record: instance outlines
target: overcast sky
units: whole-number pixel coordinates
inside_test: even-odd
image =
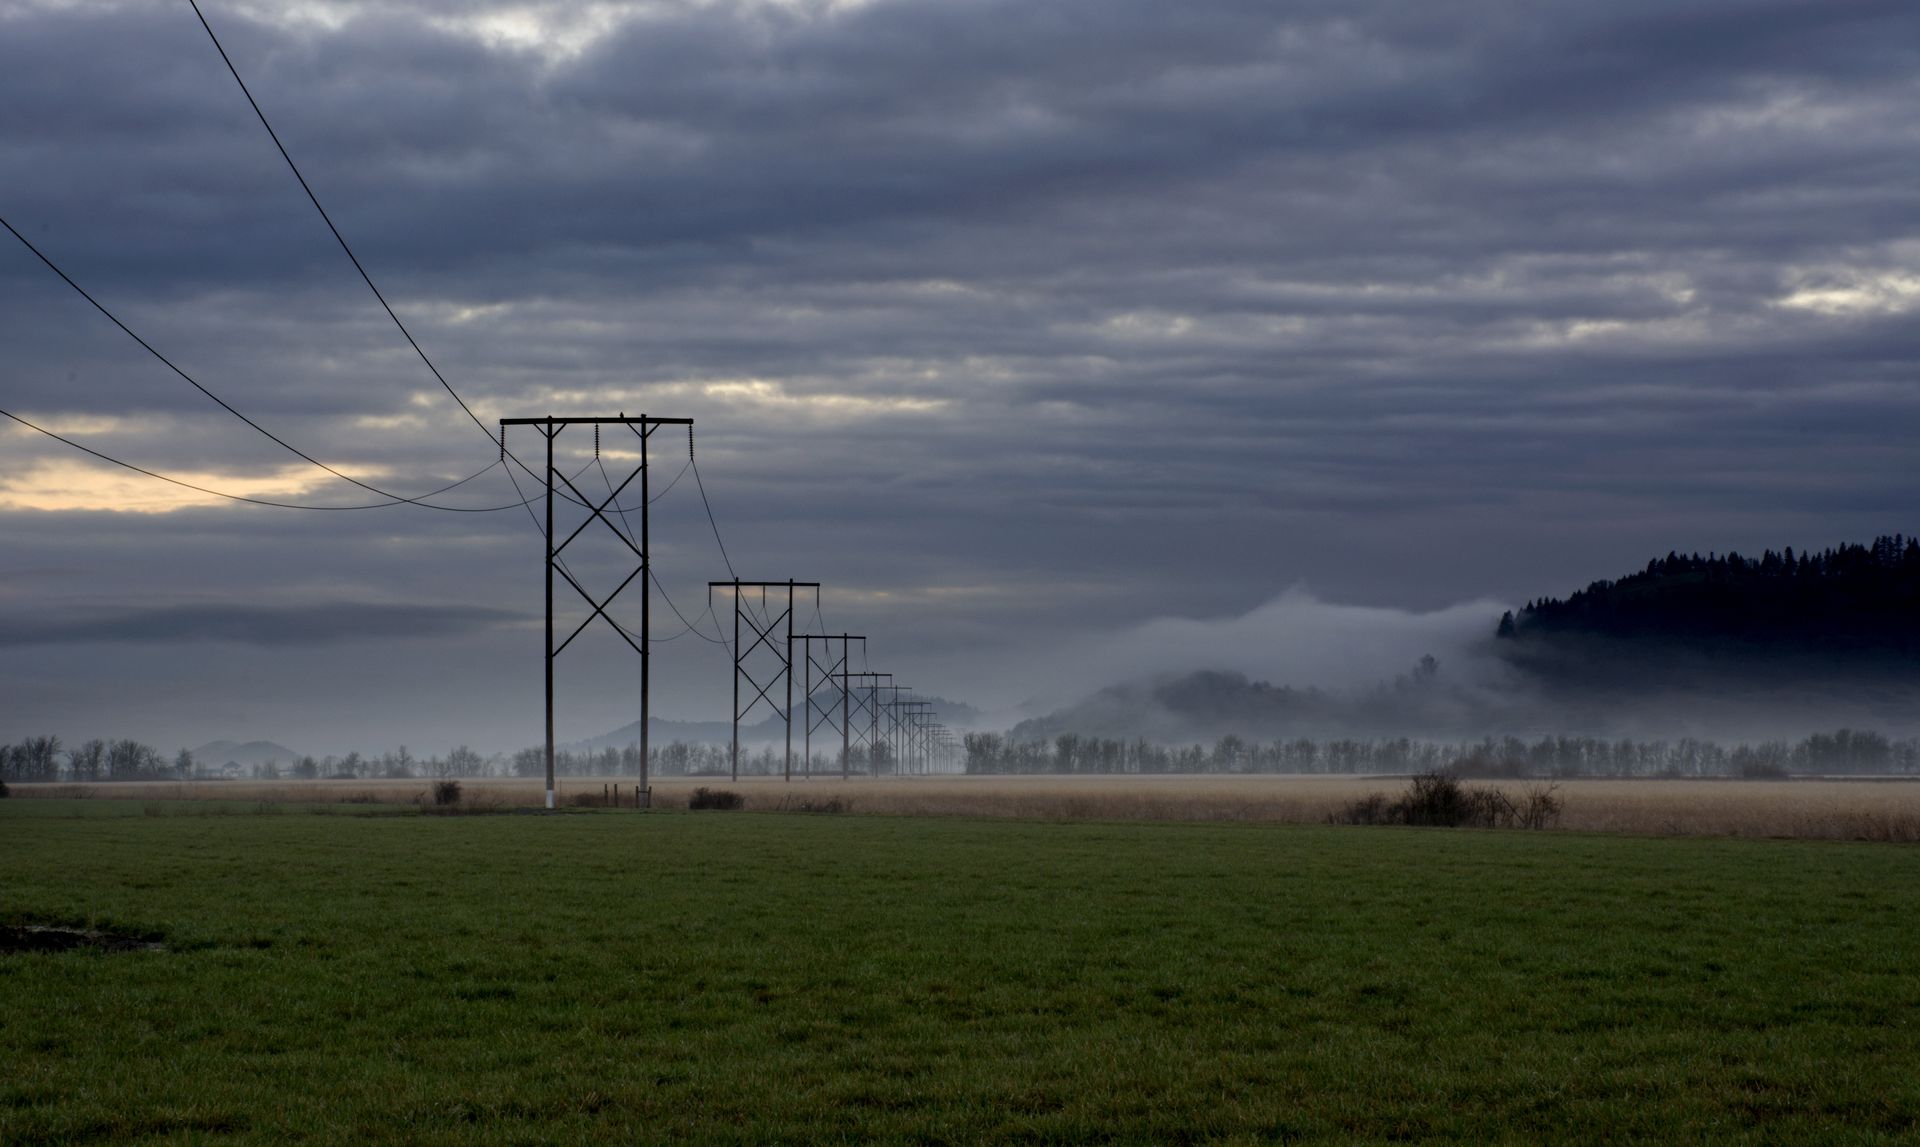
[[[206,14],[322,201],[427,352],[480,417],[641,412],[696,419],[700,470],[739,577],[822,581],[821,625],[868,634],[869,665],[988,709],[1077,692],[1150,667],[1100,657],[1140,626],[1176,618],[1282,642],[1307,601],[1368,626],[1452,632],[1464,616],[1626,572],[1667,551],[1822,546],[1915,528],[1920,338],[1920,9],[1908,0],[1325,1],[1201,0],[435,4],[210,2]],[[542,540],[527,512],[293,511],[226,503],[127,473],[13,426],[0,438],[0,735],[135,736],[172,748],[218,737],[276,739],[304,751],[528,745],[540,737]],[[309,205],[186,3],[0,2],[0,213],[137,332],[228,402],[310,455],[389,490],[429,491],[495,462],[498,451],[415,358]],[[248,429],[152,358],[0,232],[0,406],[123,460],[237,494],[320,505],[371,500]],[[655,566],[675,607],[700,621],[707,579],[729,577],[689,474],[654,505]],[[600,733],[635,716],[633,655],[601,633],[561,659],[562,739]],[[656,713],[725,718],[726,654],[694,635],[658,646]],[[519,500],[499,467],[437,501],[480,508]],[[685,434],[658,432],[655,491],[680,472]],[[656,637],[684,628],[656,594]],[[620,574],[582,554],[602,593]],[[537,465],[538,436],[507,443]]]

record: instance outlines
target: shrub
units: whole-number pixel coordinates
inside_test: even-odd
[[[431,790],[433,803],[437,806],[450,806],[457,805],[461,799],[461,786],[457,780],[441,780],[434,783]]]
[[[1342,812],[1331,815],[1330,819],[1337,823],[1362,824],[1375,824],[1396,823],[1390,819],[1393,807],[1385,793],[1375,792],[1353,801]]]
[[[4,780],[0,780],[0,799],[6,799],[11,795],[7,785],[5,784]]]
[[[1398,822],[1411,825],[1452,827],[1469,822],[1480,812],[1478,794],[1491,790],[1472,790],[1463,785],[1453,776],[1439,771],[1414,777],[1407,792],[1395,803],[1403,810]]]
[[[703,786],[695,789],[689,798],[688,806],[689,810],[738,810],[744,806],[744,798],[738,793],[727,790],[714,790]]]
[[[1557,785],[1533,785],[1524,791],[1522,801],[1518,809],[1518,827],[1532,829],[1545,829],[1558,822],[1563,808],[1563,803],[1557,795]]]
[[[1370,793],[1328,816],[1329,823],[1442,827],[1521,828],[1543,829],[1557,823],[1562,807],[1555,785],[1529,787],[1518,802],[1498,788],[1474,788],[1461,784],[1457,778],[1443,771],[1415,776],[1401,797],[1390,799],[1384,793]]]

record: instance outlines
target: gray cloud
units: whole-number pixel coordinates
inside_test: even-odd
[[[292,606],[180,605],[152,608],[98,609],[52,617],[0,617],[0,646],[95,643],[122,644],[234,643],[278,647],[308,647],[372,641],[411,640],[456,636],[521,620],[521,616],[502,610],[419,604],[328,603]]]
[[[448,376],[489,416],[624,408],[698,418],[703,472],[742,575],[822,579],[829,620],[877,635],[872,652],[940,692],[1011,703],[1004,664],[1158,618],[1242,616],[1299,580],[1330,602],[1432,611],[1460,601],[1555,594],[1675,549],[1822,545],[1903,528],[1920,466],[1904,437],[1916,418],[1920,13],[1896,2],[1364,3],[886,3],[835,7],[737,2],[638,7],[570,55],[486,41],[466,4],[341,3],[326,24],[215,6],[209,13],[316,188]],[[420,366],[354,277],[189,17],[166,7],[0,1],[0,211],[198,377],[315,454],[424,490],[486,464],[490,449]],[[43,607],[211,592],[265,608],[256,586],[297,584],[311,599],[428,600],[523,614],[538,597],[538,540],[525,515],[288,515],[234,508],[163,516],[0,509],[14,566],[92,570],[69,579],[0,578],[0,601]],[[34,415],[127,419],[78,436],[145,466],[259,477],[288,461],[144,357],[19,249],[0,250],[0,405]],[[723,567],[685,486],[655,507],[660,578],[690,613]],[[698,648],[662,700],[694,717],[724,710],[724,672]],[[476,675],[473,721],[530,730],[524,698]],[[62,455],[60,447],[0,434],[0,479]],[[46,713],[88,711],[86,669],[71,669],[69,699],[0,718],[0,737]],[[511,486],[491,474],[464,504],[510,501]]]

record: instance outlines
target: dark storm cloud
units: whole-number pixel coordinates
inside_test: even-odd
[[[565,50],[491,40],[475,4],[339,4],[311,18],[259,7],[208,9],[290,148],[417,334],[482,417],[612,408],[697,417],[703,470],[743,576],[819,577],[886,657],[927,658],[983,693],[1021,644],[1168,614],[1239,616],[1298,580],[1328,599],[1435,609],[1463,600],[1557,593],[1669,550],[1823,544],[1901,529],[1920,466],[1895,428],[1915,425],[1920,301],[1920,15],[1906,2],[1382,3],[883,3],[644,5],[591,31],[573,6],[524,8],[575,39]],[[391,329],[299,191],[184,6],[0,2],[0,211],[184,367],[306,449],[407,490],[427,489],[486,464],[490,449]],[[0,581],[0,599],[81,608],[136,592],[171,601],[218,584],[246,603],[255,567],[320,597],[402,595],[524,611],[539,563],[523,512],[469,518],[408,510],[290,519],[248,510],[183,510],[162,516],[0,510],[19,567],[88,566],[83,579]],[[154,364],[17,248],[0,249],[0,406],[69,419],[81,439],[146,466],[259,479],[288,460]],[[685,487],[656,507],[661,579],[687,608],[724,569]],[[63,455],[12,433],[0,436],[0,483]],[[493,474],[462,505],[514,500]],[[302,498],[357,500],[337,482]]]
[[[468,607],[413,604],[327,603],[297,606],[192,605],[78,612],[69,615],[0,617],[0,645],[15,646],[89,643],[158,644],[213,642],[269,646],[315,646],[376,640],[403,640],[453,636],[523,620],[511,612]]]

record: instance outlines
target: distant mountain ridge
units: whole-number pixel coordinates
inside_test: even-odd
[[[275,761],[285,764],[291,764],[299,759],[299,754],[275,742],[265,741],[236,742],[229,740],[215,740],[190,751],[199,765],[216,767],[230,762],[245,766],[260,765]]]

